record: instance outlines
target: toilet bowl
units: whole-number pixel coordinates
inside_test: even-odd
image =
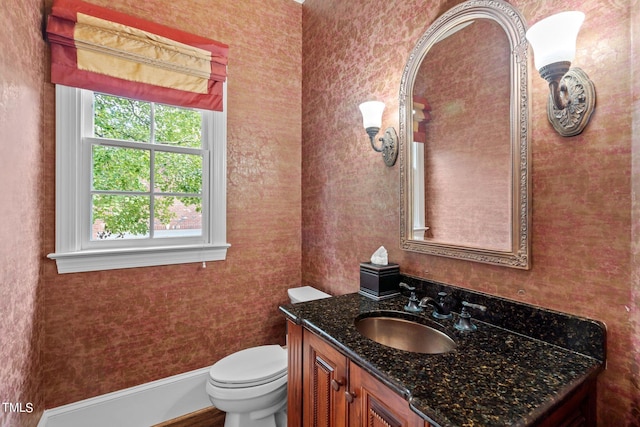
[[[277,345],[265,345],[242,350],[227,356],[210,367],[206,390],[213,405],[220,410],[226,412],[225,427],[287,427],[287,349]],[[309,286],[288,289],[288,294],[292,303],[296,303],[330,297],[330,295]]]
[[[277,424],[276,419],[276,413],[286,411],[287,397],[287,350],[278,345],[268,345],[246,349],[232,354],[222,359],[210,368],[206,389],[211,401],[215,407],[227,413],[225,419],[225,427],[280,427],[287,424]]]

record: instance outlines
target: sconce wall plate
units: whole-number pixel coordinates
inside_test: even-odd
[[[390,127],[386,129],[383,137],[379,138],[381,145],[379,148],[375,143],[375,138],[379,131],[379,128],[370,127],[365,129],[369,136],[372,147],[376,152],[381,152],[386,166],[391,167],[395,164],[398,154],[398,136],[394,128]]]
[[[573,67],[566,72],[559,85],[560,94],[564,99],[565,108],[560,109],[555,106],[553,90],[549,97],[548,106],[547,110],[548,114],[548,118],[553,127],[561,136],[568,137],[577,135],[581,133],[587,125],[594,110],[596,97],[594,84],[583,70],[577,67]]]
[[[578,11],[567,11],[555,14],[541,20],[532,26],[526,33],[526,37],[535,52],[535,65],[543,78],[548,81],[550,93],[547,111],[548,119],[556,131],[563,137],[568,137],[580,134],[588,123],[595,106],[595,90],[594,85],[585,72],[578,68],[570,68],[572,62],[575,57],[577,36],[585,18],[585,13]]]

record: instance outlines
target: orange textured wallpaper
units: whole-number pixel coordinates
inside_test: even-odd
[[[220,41],[229,45],[228,87],[228,128],[227,239],[231,244],[226,261],[196,264],[60,275],[56,271],[55,263],[44,258],[55,247],[54,220],[54,109],[53,86],[46,82],[45,121],[44,210],[42,214],[45,241],[41,250],[45,299],[44,391],[46,408],[53,407],[210,365],[226,355],[249,346],[271,343],[284,343],[285,323],[277,306],[288,301],[287,288],[300,285],[301,241],[301,186],[301,5],[290,0],[240,1],[206,0],[91,0],[96,4]]]
[[[599,382],[599,426],[640,426],[640,196],[640,0],[512,0],[530,24],[554,12],[575,8],[588,14],[578,40],[577,63],[595,82],[598,99],[593,120],[581,136],[565,139],[556,134],[546,120],[546,84],[531,67],[532,165],[533,189],[532,270],[521,271],[404,252],[399,249],[399,168],[385,168],[380,155],[371,150],[357,105],[367,99],[380,99],[388,103],[382,125],[398,127],[398,92],[401,74],[413,45],[432,21],[460,0],[306,0],[303,7],[291,0],[237,1],[207,0],[93,0],[89,1],[230,44],[228,151],[228,240],[232,244],[225,262],[208,263],[206,270],[197,264],[61,275],[46,255],[54,250],[54,97],[48,74],[48,47],[42,38],[42,21],[52,0],[21,0],[0,8],[0,140],[0,214],[0,399],[35,404],[34,414],[0,413],[0,426],[35,426],[42,410],[209,365],[230,352],[252,345],[284,341],[284,321],[276,306],[287,301],[286,289],[302,282],[338,294],[358,290],[358,266],[382,243],[404,272],[604,321],[608,328],[608,365]]]
[[[584,69],[596,84],[597,108],[585,133],[574,138],[561,138],[546,119],[547,83],[538,76],[531,61],[532,231],[532,268],[528,272],[406,252],[399,250],[399,167],[386,168],[379,153],[373,152],[363,128],[358,104],[371,98],[386,101],[382,127],[398,126],[398,93],[403,69],[417,39],[439,15],[462,1],[390,0],[306,0],[303,9],[303,141],[302,156],[303,284],[313,285],[335,294],[358,291],[359,264],[382,244],[389,250],[390,261],[399,262],[402,272],[604,321],[608,328],[608,366],[599,381],[598,405],[600,426],[640,426],[640,295],[638,251],[640,217],[637,204],[632,208],[632,192],[640,186],[638,171],[639,86],[638,77],[640,50],[631,35],[637,36],[640,2],[633,0],[512,1],[530,25],[555,12],[579,8],[587,14],[579,38],[575,65]]]
[[[40,205],[42,194],[40,183],[42,179],[42,101],[46,64],[45,57],[46,45],[41,35],[41,0],[23,0],[8,8],[4,4],[0,9],[0,43],[2,50],[0,57],[0,291],[0,404],[0,426],[36,425],[43,409],[42,374],[42,347],[44,336],[43,323],[42,292],[39,285],[41,242]]]

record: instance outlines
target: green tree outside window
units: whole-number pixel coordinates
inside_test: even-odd
[[[202,213],[202,176],[203,162],[202,155],[162,151],[162,146],[169,146],[201,149],[202,118],[198,111],[95,93],[94,98],[94,137],[118,141],[151,143],[159,149],[121,147],[116,144],[92,145],[92,224],[102,224],[103,228],[95,233],[95,238],[100,239],[117,237],[138,238],[148,236],[152,225],[156,229],[168,228],[179,219],[180,212],[191,211]],[[193,224],[186,224],[185,228],[194,228]],[[154,220],[151,225],[152,212]]]

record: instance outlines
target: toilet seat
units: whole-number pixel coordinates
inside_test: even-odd
[[[260,385],[248,387],[221,387],[215,384],[213,384],[211,380],[206,383],[206,391],[210,398],[226,401],[234,401],[241,402],[249,399],[264,398],[268,399],[270,394],[277,393],[278,390],[283,390],[286,396],[286,394],[288,376],[285,372],[283,376],[271,382]]]
[[[246,349],[232,354],[225,357],[213,365],[209,371],[209,383],[217,387],[229,389],[255,387],[275,381],[287,375],[287,350],[278,345],[266,345]]]

